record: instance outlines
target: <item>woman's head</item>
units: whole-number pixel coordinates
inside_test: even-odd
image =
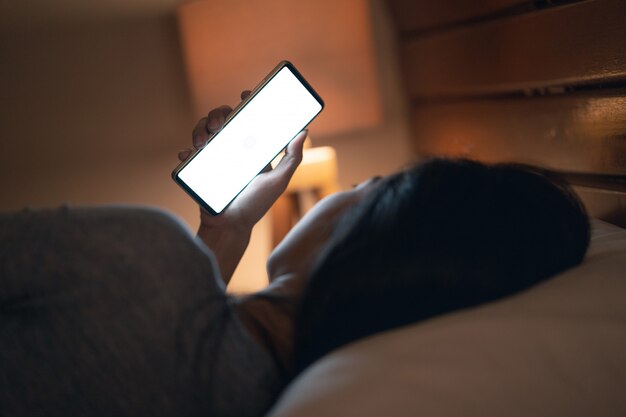
[[[332,349],[371,334],[512,294],[579,263],[583,257],[589,242],[589,225],[584,209],[575,194],[558,178],[532,167],[510,164],[486,165],[472,161],[436,159],[383,179],[366,197],[343,216],[312,272],[310,282],[304,296],[296,329],[296,367],[301,369]]]

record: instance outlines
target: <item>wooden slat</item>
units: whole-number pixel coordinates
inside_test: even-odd
[[[421,156],[440,155],[469,157],[491,162],[502,161],[514,161],[530,163],[552,169],[577,173],[617,176],[621,178],[595,176],[593,186],[600,187],[605,179],[610,189],[626,191],[626,88],[601,96],[589,92],[555,96],[509,99],[494,99],[416,106],[413,111],[416,152]]]
[[[626,80],[626,0],[591,0],[561,7],[557,7],[448,31],[431,36],[421,37],[400,46],[409,93],[414,98],[446,96],[486,95],[528,90],[555,85],[573,85]]]
[[[460,23],[490,15],[506,10],[514,9],[533,9],[533,2],[529,0],[451,0],[443,1],[421,0],[387,0],[388,6],[397,28],[400,33],[418,33],[436,28]]]
[[[626,229],[626,193],[614,192],[599,189],[584,187],[574,187],[576,191],[583,201],[588,212],[593,217],[598,218],[620,226]]]

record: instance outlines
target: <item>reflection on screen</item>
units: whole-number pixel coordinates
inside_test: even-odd
[[[179,172],[178,177],[215,211],[219,213],[321,110],[322,106],[308,91],[287,67],[283,67],[274,77],[213,139],[194,159]]]

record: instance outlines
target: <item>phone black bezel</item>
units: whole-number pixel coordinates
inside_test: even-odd
[[[324,101],[291,62],[287,61],[281,61],[255,88],[247,98],[239,104],[227,118],[222,129],[256,96],[284,67],[288,68],[308,91],[321,105],[320,111],[313,116],[300,130],[301,131],[309,125],[321,112],[324,108]],[[222,213],[232,202],[249,184],[254,178],[262,172],[262,170],[257,173],[229,202],[222,211],[217,212],[187,185],[178,175],[182,169],[204,150],[204,148],[194,153],[189,159],[179,164],[172,173],[172,179],[189,195],[211,215],[216,216]],[[283,148],[272,158],[272,160],[279,155]],[[285,147],[296,137],[288,141]],[[221,132],[217,132],[213,137],[217,136]]]

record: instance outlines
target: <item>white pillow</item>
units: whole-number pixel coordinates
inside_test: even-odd
[[[626,230],[594,220],[591,247],[584,262],[579,266],[513,297],[379,335],[351,344],[321,359],[292,383],[269,415],[273,417],[341,416],[352,415],[362,417],[377,416],[583,416],[587,417],[626,416]]]

